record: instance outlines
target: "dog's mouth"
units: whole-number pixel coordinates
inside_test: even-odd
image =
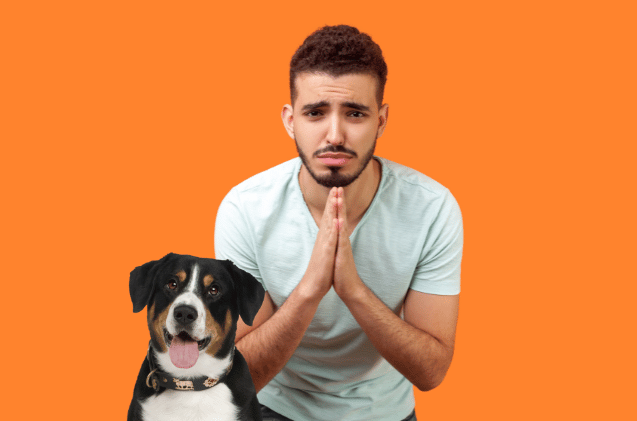
[[[181,331],[176,337],[177,340],[174,342],[181,344],[186,344],[196,342],[197,344],[198,351],[204,350],[209,344],[212,338],[209,336],[201,340],[197,340],[189,335],[186,331]],[[165,342],[169,348],[173,345],[173,340],[175,340],[175,336],[171,335],[168,330],[164,328],[164,336]]]
[[[206,348],[210,342],[211,338],[209,337],[199,340],[190,336],[187,332],[183,331],[174,336],[164,329],[164,336],[166,344],[169,348],[168,352],[170,359],[174,366],[183,369],[187,369],[193,367],[196,363],[199,357],[200,352]]]

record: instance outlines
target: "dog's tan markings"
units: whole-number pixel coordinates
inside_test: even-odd
[[[180,283],[183,283],[186,279],[187,275],[185,271],[181,270],[183,271],[178,272],[176,275],[178,278]]]
[[[230,310],[227,310],[225,323],[224,326],[224,336],[226,336],[230,331],[232,324],[232,315]]]
[[[214,280],[215,279],[211,276],[213,275],[206,275],[203,280],[204,285],[206,288],[210,286]]]
[[[232,326],[232,315],[229,309],[227,312],[225,322],[223,327],[213,318],[208,309],[206,309],[206,335],[212,336],[211,342],[206,350],[207,355],[214,356],[218,352],[222,345]]]
[[[167,318],[170,307],[168,307],[161,313],[155,317],[155,304],[153,303],[148,313],[148,322],[149,328],[151,335],[161,346],[160,352],[166,352],[168,349],[164,339],[164,327],[166,323]]]

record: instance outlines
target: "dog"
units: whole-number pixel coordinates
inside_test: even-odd
[[[147,318],[150,335],[150,344],[138,376],[128,414],[128,421],[203,421],[214,420],[261,421],[261,413],[254,386],[246,361],[234,345],[238,316],[250,326],[263,301],[264,289],[253,276],[235,266],[231,261],[200,258],[170,253],[159,260],[149,262],[134,269],[130,275],[129,287],[134,313],[140,312],[147,306]]]

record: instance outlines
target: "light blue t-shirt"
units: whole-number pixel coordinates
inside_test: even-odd
[[[457,295],[460,291],[460,272],[463,238],[462,217],[456,201],[447,188],[421,173],[376,156],[382,167],[380,185],[370,206],[350,236],[357,272],[366,285],[395,313],[399,313],[408,289],[438,295]],[[401,420],[411,413],[415,404],[412,385],[380,355],[332,287],[321,301],[313,319],[294,354],[282,370],[258,394],[259,402],[294,420]],[[307,268],[318,232],[318,228],[303,198],[298,181],[301,160],[296,158],[252,177],[232,189],[220,205],[215,226],[215,251],[217,259],[228,259],[257,278],[268,292],[278,309],[301,280]]]

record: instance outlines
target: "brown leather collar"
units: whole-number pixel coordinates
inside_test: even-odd
[[[151,370],[146,380],[146,385],[158,392],[162,388],[183,391],[200,391],[207,390],[213,387],[217,384],[225,379],[231,370],[233,365],[234,351],[234,347],[231,353],[230,363],[223,374],[217,378],[203,376],[195,378],[183,379],[176,378],[168,373],[160,372],[155,364],[150,343],[147,355],[147,357]]]

